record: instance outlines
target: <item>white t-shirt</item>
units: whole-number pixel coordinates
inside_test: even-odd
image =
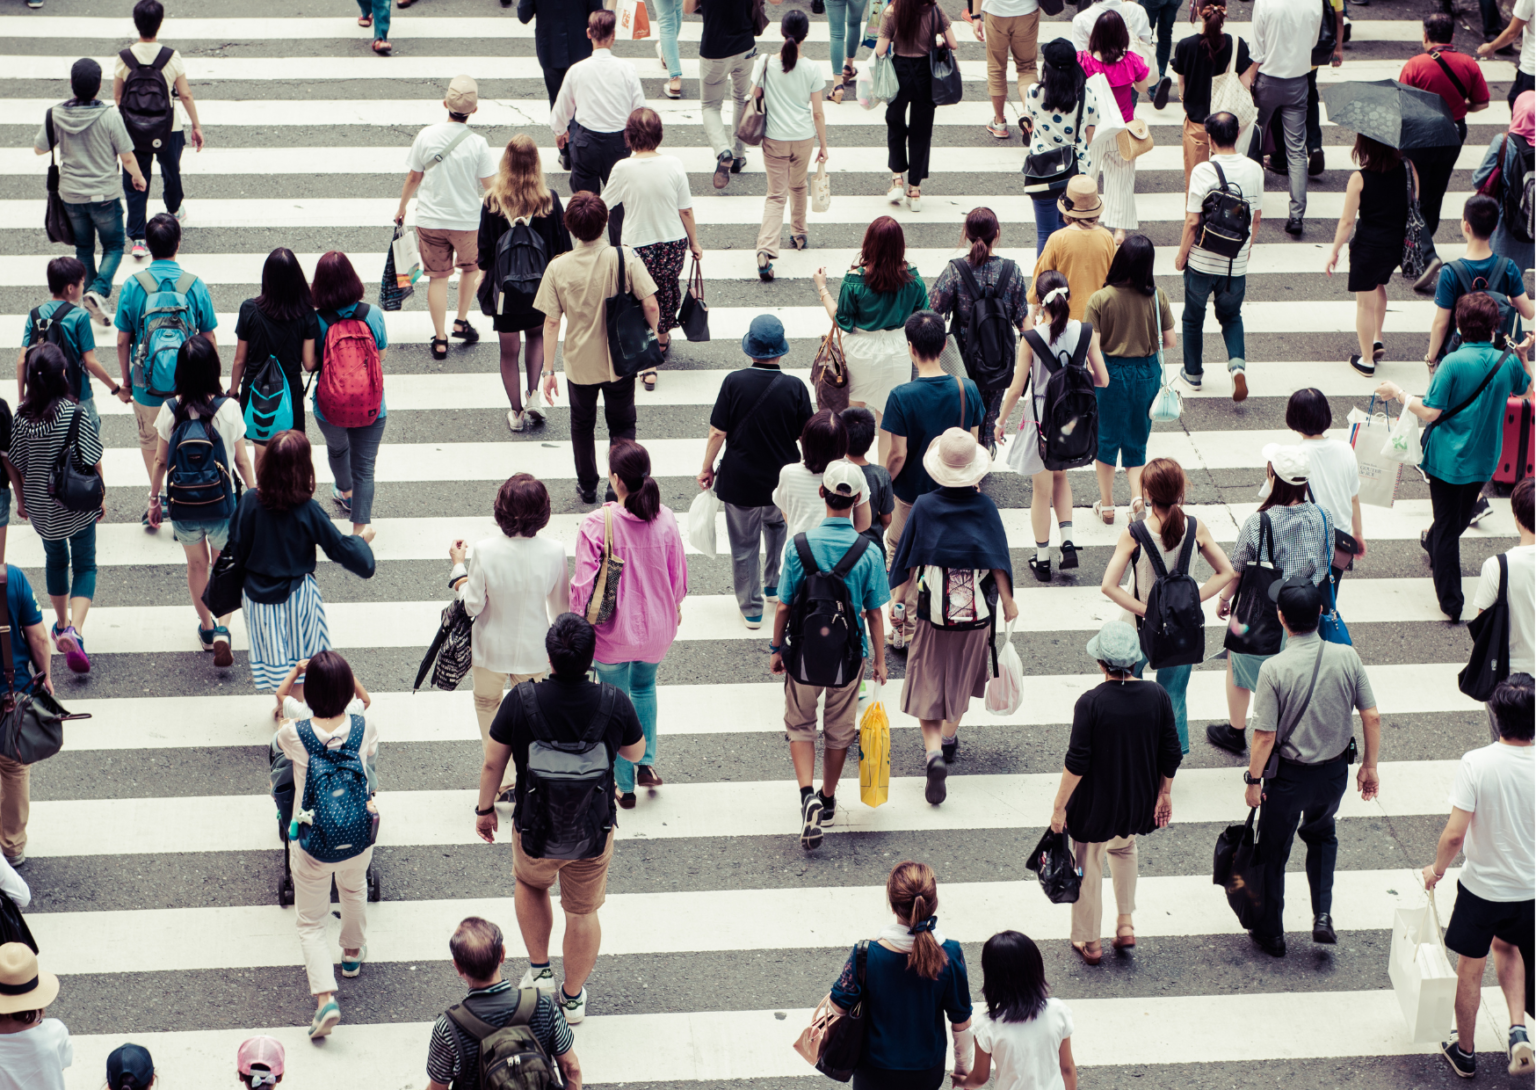
[[[1039,9],[1038,0],[984,0],[981,10],[983,14],[990,14],[1001,18],[1014,17],[1029,14]]]
[[[1524,20],[1527,24],[1522,32],[1522,41],[1518,65],[1518,71],[1528,74],[1536,74],[1536,28],[1530,25],[1536,12],[1536,0],[1517,0],[1513,9],[1513,17]]]
[[[1227,183],[1228,192],[1236,192],[1249,206],[1251,214],[1261,209],[1264,191],[1264,179],[1262,166],[1243,155],[1234,153],[1215,155],[1208,161],[1197,164],[1191,172],[1186,207],[1187,213],[1200,213],[1205,196],[1220,187],[1215,164],[1219,164]],[[1198,244],[1191,248],[1188,261],[1189,267],[1206,274],[1225,276],[1229,274],[1229,259],[1199,248]],[[1230,276],[1245,276],[1253,239],[1251,231],[1239,254],[1230,263]]]
[[[276,732],[276,741],[281,751],[291,759],[293,766],[296,808],[302,804],[309,754],[299,737],[295,721],[287,721]],[[356,713],[350,703],[340,724],[334,731],[329,733],[317,724],[313,724],[317,739],[328,748],[338,748],[348,737],[351,727],[351,715]],[[364,761],[377,753],[378,733],[375,721],[364,715],[364,736],[359,755]]]
[[[232,475],[236,474],[236,453],[245,434],[243,417],[238,400],[234,398],[226,398],[219,407],[213,419],[213,428],[223,443],[228,469]],[[161,439],[169,442],[174,427],[175,417],[171,399],[167,399],[160,407],[154,426]]]
[[[1073,1021],[1069,1007],[1060,999],[1048,998],[1043,1009],[1035,1018],[1025,1022],[994,1021],[980,1008],[974,1015],[973,1029],[975,1045],[991,1054],[994,1090],[1065,1090],[1060,1068],[1060,1045],[1073,1034]]]
[[[1097,0],[1092,5],[1075,15],[1072,20],[1070,38],[1078,52],[1088,51],[1092,31],[1099,17],[1107,10],[1115,10],[1125,23],[1134,49],[1138,40],[1149,45],[1153,42],[1151,24],[1145,10],[1140,3],[1123,0]]]
[[[464,124],[449,121],[427,126],[418,134],[408,152],[407,170],[426,173],[418,191],[415,224],[430,229],[469,231],[478,230],[484,191],[482,180],[493,177],[498,170],[497,158],[481,135],[473,133],[463,140],[442,160],[428,170],[427,166],[464,130]]]
[[[1508,550],[1508,591],[1510,606],[1510,673],[1536,673],[1536,558],[1536,545],[1521,545]],[[1499,559],[1495,556],[1486,559],[1472,602],[1474,613],[1491,607],[1497,599],[1499,586]]]
[[[615,163],[608,181],[603,187],[601,198],[609,208],[622,204],[624,208],[621,243],[631,248],[687,238],[687,234],[679,214],[682,209],[692,209],[693,203],[687,175],[679,159],[670,155],[659,154],[652,156],[630,156]]]
[[[11,1034],[0,1034],[0,1090],[65,1090],[63,1071],[72,1064],[73,1056],[69,1033],[63,1022],[56,1018],[45,1018],[34,1027]]]
[[[182,130],[191,128],[190,120],[175,88],[176,79],[186,75],[185,63],[179,52],[173,49],[171,57],[161,71],[165,79],[174,110],[173,129]],[[152,64],[163,45],[158,42],[135,42],[127,48],[141,63]],[[126,79],[129,70],[121,58],[117,56],[114,71],[114,79]]]
[[[774,140],[795,141],[814,139],[816,135],[810,99],[811,94],[825,89],[826,83],[818,64],[803,54],[789,73],[784,73],[781,59],[777,54],[767,57],[764,78],[764,94],[766,113],[766,137]]]
[[[1464,843],[1465,862],[1459,880],[1468,891],[1483,899],[1498,902],[1516,902],[1536,899],[1536,747],[1507,745],[1501,742],[1467,752],[1461,760],[1449,799],[1451,806],[1473,814]]]
[[[1340,529],[1352,535],[1354,497],[1358,495],[1360,484],[1358,465],[1352,448],[1341,439],[1325,437],[1318,439],[1303,439],[1299,445],[1306,450],[1309,460],[1309,483],[1314,501],[1326,513],[1331,530]]]
[[[19,909],[26,909],[30,904],[31,895],[29,886],[9,862],[0,855],[0,891],[9,896]]]
[[[806,532],[820,525],[826,516],[826,505],[820,494],[822,475],[811,473],[801,461],[781,467],[779,482],[772,495],[773,502],[784,514],[786,522],[786,548],[792,548],[792,538],[798,533]]]

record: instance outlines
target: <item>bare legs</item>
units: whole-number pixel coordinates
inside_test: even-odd
[[[1387,305],[1387,289],[1382,285],[1370,291],[1356,292],[1357,310],[1356,315],[1358,343],[1362,360],[1372,360],[1374,342],[1381,339]]]

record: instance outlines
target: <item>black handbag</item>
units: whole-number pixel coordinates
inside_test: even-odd
[[[239,507],[231,521],[230,540],[213,564],[201,599],[215,618],[226,616],[242,608],[243,586],[246,574],[240,542],[239,526],[241,511]]]
[[[1272,526],[1268,512],[1260,512],[1261,528],[1254,561],[1245,567],[1232,601],[1231,618],[1224,640],[1224,647],[1229,651],[1253,655],[1274,655],[1280,651],[1283,632],[1274,603],[1269,594],[1271,584],[1284,578],[1282,571],[1274,565],[1274,546]],[[1268,562],[1264,561],[1266,539],[1268,543]]]
[[[90,718],[89,714],[69,714],[52,696],[40,688],[35,692],[17,691],[8,600],[8,570],[0,563],[0,600],[5,616],[0,624],[0,653],[3,657],[3,673],[7,690],[0,698],[0,755],[24,765],[34,764],[56,754],[63,746],[63,725],[64,720]]]
[[[99,510],[103,505],[105,494],[104,482],[95,469],[83,470],[77,466],[75,457],[80,421],[84,411],[75,404],[65,441],[57,453],[50,475],[47,488],[48,495],[68,511],[85,512]]]
[[[860,1000],[842,1016],[833,1021],[828,1029],[824,1043],[815,1065],[817,1071],[839,1082],[848,1082],[864,1058],[866,1047],[867,1020],[864,1016],[866,1007],[864,992],[869,940],[861,940],[856,947],[856,974],[860,989]]]
[[[1043,891],[1053,904],[1074,903],[1079,899],[1082,871],[1078,867],[1066,832],[1056,833],[1048,828],[1026,862],[1026,868],[1037,873]]]
[[[1497,557],[1500,572],[1498,596],[1493,604],[1467,623],[1474,642],[1468,662],[1458,676],[1458,687],[1462,693],[1479,701],[1489,701],[1497,685],[1509,676],[1510,630],[1510,612],[1508,600],[1508,555],[1500,553]]]
[[[37,954],[38,950],[36,942],[19,908],[7,893],[0,891],[0,944],[15,942],[23,943]]]
[[[49,146],[50,162],[47,173],[46,190],[45,231],[50,242],[74,246],[76,242],[74,230],[60,194],[60,171],[54,150],[58,142],[54,126],[51,107],[45,115],[45,128]]]
[[[963,96],[963,85],[961,73],[953,50],[945,44],[930,49],[931,98],[934,106],[944,106],[959,103]]]
[[[663,357],[656,334],[646,318],[643,304],[632,295],[629,289],[624,248],[614,248],[618,256],[617,291],[605,300],[605,322],[612,369],[620,380],[632,377],[640,371],[661,366]]]
[[[1321,0],[1322,12],[1319,35],[1311,52],[1311,65],[1320,66],[1331,64],[1333,53],[1337,45],[1337,29],[1335,21],[1335,14],[1328,0]]]
[[[693,259],[687,289],[678,311],[679,322],[687,340],[691,342],[706,342],[710,340],[710,334],[708,322],[709,312],[704,297],[702,274],[698,260]]]
[[[1081,140],[1082,122],[1086,100],[1086,86],[1078,89],[1078,103],[1072,144],[1053,148],[1047,151],[1026,155],[1022,171],[1025,176],[1025,192],[1029,194],[1044,193],[1064,188],[1070,178],[1079,173],[1078,141]]]
[[[1257,808],[1251,808],[1245,824],[1230,826],[1218,836],[1214,857],[1213,883],[1224,887],[1229,904],[1245,929],[1257,927],[1261,917],[1265,898],[1263,869],[1260,862],[1254,826]]]

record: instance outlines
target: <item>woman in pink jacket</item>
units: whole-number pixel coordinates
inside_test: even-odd
[[[634,808],[636,784],[656,789],[664,782],[655,770],[657,704],[656,669],[676,636],[681,619],[681,603],[687,592],[687,569],[682,538],[672,511],[661,504],[658,486],[650,475],[650,458],[644,447],[632,441],[615,441],[609,449],[610,483],[618,499],[589,514],[580,526],[570,593],[571,609],[593,620],[597,639],[593,665],[600,679],[629,694],[645,733],[646,749],[638,767],[619,756],[614,769],[622,808]],[[613,598],[612,615],[600,623],[596,620],[600,604],[592,601],[603,566],[605,543],[611,533],[611,554],[624,563],[616,583],[610,571],[603,598]]]

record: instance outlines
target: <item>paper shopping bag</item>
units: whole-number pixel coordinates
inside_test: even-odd
[[[650,37],[649,15],[644,0],[618,0],[616,10],[616,38],[620,40],[639,40]]]
[[[861,718],[859,736],[860,757],[859,761],[861,801],[867,806],[876,807],[888,801],[890,774],[890,735],[888,718],[880,697],[881,685],[874,686],[874,698]]]
[[[1354,450],[1360,479],[1359,499],[1362,504],[1389,508],[1393,506],[1402,464],[1380,454],[1390,427],[1385,412],[1374,412],[1375,400],[1374,396],[1369,410],[1351,409],[1347,419],[1351,426],[1350,441]]]
[[[1455,1021],[1454,1004],[1457,980],[1448,960],[1440,933],[1438,913],[1431,894],[1425,905],[1412,909],[1398,909],[1395,913],[1390,955],[1389,975],[1413,1041],[1419,1043],[1439,1041]]]
[[[398,228],[394,235],[392,243],[392,254],[394,258],[397,287],[403,289],[410,289],[420,277],[422,272],[417,233],[413,230]]]

